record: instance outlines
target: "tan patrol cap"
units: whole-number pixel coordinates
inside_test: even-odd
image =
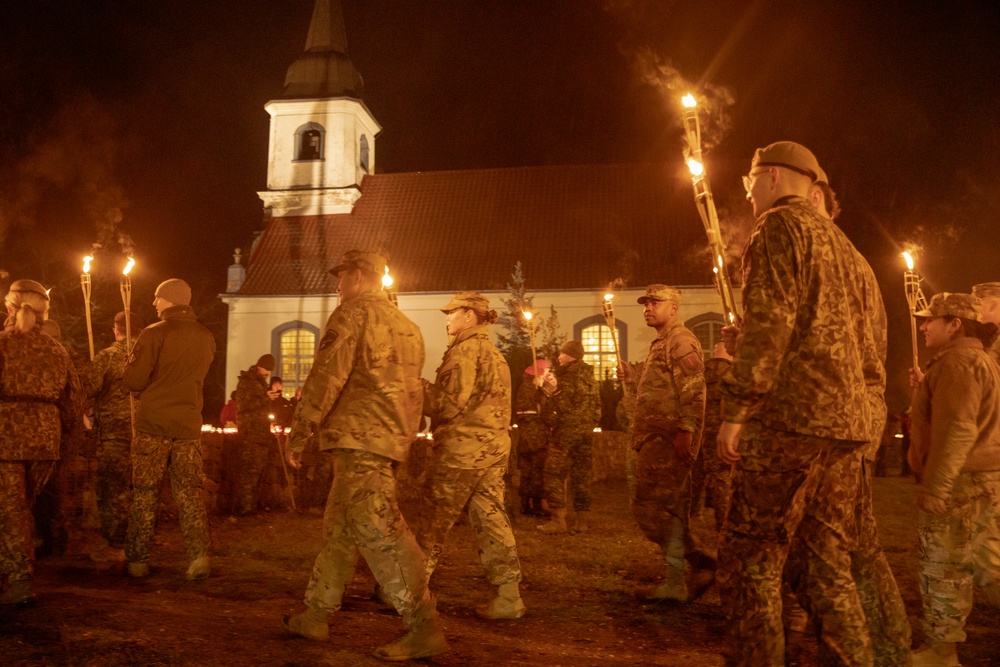
[[[356,269],[360,269],[378,274],[384,274],[386,266],[386,260],[384,256],[377,252],[357,250],[350,250],[343,255],[339,264],[331,269],[330,273],[336,276],[341,272],[345,270]]]
[[[661,284],[652,284],[647,286],[645,293],[636,300],[640,304],[644,304],[648,301],[672,301],[680,304],[681,298],[681,291],[675,288]]]
[[[973,286],[972,290],[972,294],[980,299],[991,298],[1000,298],[1000,282],[988,282]]]
[[[486,297],[474,291],[467,291],[459,293],[452,298],[447,305],[441,308],[441,311],[445,313],[461,308],[465,308],[480,314],[486,313],[489,309],[489,299]]]
[[[775,166],[788,168],[799,173],[810,176],[814,183],[822,171],[815,156],[810,150],[798,143],[787,141],[778,141],[764,148],[757,149],[752,160],[751,170],[758,167]]]
[[[971,294],[941,292],[933,296],[926,309],[914,313],[915,317],[925,318],[942,317],[954,317],[981,322],[981,302],[979,298]]]
[[[47,291],[42,284],[36,281],[28,279],[19,279],[10,284],[9,292],[18,292],[33,293],[39,295],[47,301],[50,299]]]

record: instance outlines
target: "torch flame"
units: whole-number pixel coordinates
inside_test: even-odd
[[[909,271],[913,271],[914,267],[914,261],[912,255],[907,250],[900,254],[903,256],[906,262],[907,268]]]
[[[390,289],[394,282],[393,278],[389,274],[389,269],[387,265],[385,268],[385,274],[382,278],[382,284],[384,289]]]
[[[90,268],[91,263],[95,259],[93,257],[88,255],[83,258],[83,273],[87,274],[90,272]]]
[[[692,158],[687,159],[687,165],[690,171],[693,176],[701,176],[704,172],[704,167],[702,163]]]
[[[531,321],[533,317],[533,313],[530,311],[526,310],[522,310],[523,315],[526,321]]]
[[[614,296],[612,293],[606,293],[604,296],[604,300],[609,303],[613,300]]]
[[[717,258],[718,267],[721,269],[723,266],[723,259],[722,255],[718,255]]]
[[[135,261],[133,257],[129,257],[127,264],[124,268],[122,273],[127,276],[135,265]]]
[[[695,98],[692,94],[688,93],[681,100],[684,107],[688,108],[692,108],[696,107],[697,103]]]

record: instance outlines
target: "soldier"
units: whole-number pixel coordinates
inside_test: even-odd
[[[714,447],[708,446],[700,449],[692,471],[691,518],[699,516],[703,493],[705,507],[713,507],[716,527],[720,534],[729,505],[731,466],[724,463],[719,459]],[[704,374],[706,387],[705,416],[702,443],[714,443],[721,420],[721,379],[728,370],[731,364],[732,357],[726,350],[724,341],[720,340],[714,345],[712,358],[705,362]]]
[[[913,654],[913,667],[950,667],[959,665],[955,645],[965,639],[964,623],[973,606],[973,583],[981,586],[991,604],[1000,608],[1000,462],[1000,367],[984,352],[997,337],[997,325],[982,322],[979,298],[968,294],[939,293],[935,295],[926,309],[916,313],[927,348],[935,352],[921,380],[917,369],[911,370],[911,384],[916,386],[912,406],[912,442],[908,459],[921,484],[917,496],[920,567],[920,587],[923,598],[925,646]]]
[[[665,578],[653,591],[641,594],[649,599],[687,601],[688,593],[685,572],[686,558],[693,549],[689,528],[690,475],[701,441],[706,395],[702,349],[697,337],[676,319],[681,297],[680,290],[661,284],[651,284],[637,301],[644,306],[643,314],[647,325],[658,331],[643,366],[642,375],[637,377],[631,365],[623,361],[621,367],[625,391],[635,395],[635,422],[633,426],[633,447],[637,453],[635,473],[636,483],[632,509],[640,528],[648,539],[658,545],[664,558]]]
[[[542,507],[544,493],[543,478],[544,464],[549,438],[549,427],[544,421],[541,413],[542,394],[540,388],[542,374],[551,367],[547,360],[537,360],[534,366],[526,367],[515,401],[517,432],[518,464],[520,475],[520,485],[519,490],[522,501],[521,513],[526,515],[543,516],[545,512]]]
[[[778,142],[756,152],[744,183],[757,220],[744,253],[744,315],[731,371],[722,379],[723,419],[718,438],[718,454],[725,463],[735,464],[731,501],[719,551],[719,591],[730,628],[732,665],[784,665],[784,633],[781,619],[780,586],[791,539],[797,535],[805,546],[808,572],[805,588],[814,607],[820,640],[820,661],[826,664],[872,664],[872,647],[851,569],[850,551],[863,446],[871,439],[872,416],[865,376],[864,345],[868,337],[862,261],[843,232],[816,212],[807,197],[820,168],[811,151],[794,142]]]
[[[543,390],[546,400],[542,410],[551,411],[554,426],[543,473],[545,497],[548,511],[552,514],[550,521],[537,529],[545,533],[567,533],[566,514],[565,479],[570,475],[576,521],[574,531],[586,531],[589,527],[588,517],[591,503],[590,488],[592,476],[592,433],[600,419],[600,397],[592,366],[582,361],[584,354],[583,345],[578,341],[568,341],[561,346],[556,373],[549,372],[543,375]]]
[[[161,283],[155,291],[153,303],[160,321],[145,328],[136,340],[123,373],[123,382],[130,391],[140,392],[132,447],[133,503],[127,531],[125,548],[128,575],[139,579],[149,576],[149,554],[155,527],[159,496],[165,471],[169,466],[172,491],[190,563],[185,575],[188,580],[204,579],[210,575],[210,539],[207,515],[201,492],[204,475],[200,443],[204,379],[215,354],[215,341],[210,331],[198,322],[190,305],[191,289],[182,279],[170,279]]]
[[[236,391],[237,422],[240,438],[239,475],[235,493],[234,514],[245,517],[258,509],[257,488],[275,442],[275,437],[271,430],[273,413],[271,411],[272,395],[268,387],[267,377],[274,368],[276,359],[270,354],[264,354],[247,370],[241,372]]]
[[[331,273],[337,276],[341,305],[331,314],[296,409],[288,441],[289,461],[295,468],[313,430],[320,450],[332,452],[334,475],[323,521],[324,544],[316,560],[305,597],[306,611],[283,619],[283,626],[290,633],[313,639],[328,638],[327,614],[339,609],[360,551],[381,588],[401,616],[409,632],[399,640],[375,650],[373,655],[381,660],[398,661],[433,656],[449,649],[439,623],[435,603],[428,589],[425,560],[399,508],[393,467],[406,457],[421,420],[423,394],[420,375],[425,358],[421,330],[390,302],[380,287],[386,260],[377,253],[354,250],[347,252]]]
[[[126,339],[125,311],[120,311],[114,318],[113,332],[116,342],[97,353],[81,374],[81,382],[85,396],[94,401],[95,427],[97,438],[97,467],[95,483],[102,543],[90,556],[93,561],[125,561],[124,546],[131,504],[132,484],[131,449],[133,432],[130,393],[122,382],[122,375],[127,358],[129,343]],[[130,322],[137,332],[143,328],[135,313],[129,313]]]
[[[1000,282],[989,282],[973,286],[973,295],[981,299],[981,315],[983,323],[991,323],[1000,326]],[[1000,337],[985,351],[996,361],[1000,364]]]
[[[64,434],[79,427],[82,408],[80,383],[68,354],[59,343],[42,331],[42,324],[48,317],[49,297],[43,286],[35,281],[22,279],[13,282],[4,300],[8,316],[0,336],[0,577],[6,577],[6,586],[0,595],[0,604],[26,604],[34,599],[32,576],[33,546],[30,502],[46,481],[60,455],[60,444]]]
[[[433,458],[428,476],[418,540],[427,558],[428,579],[438,563],[448,533],[466,505],[489,582],[498,588],[498,593],[487,605],[477,608],[477,614],[488,619],[515,619],[523,616],[526,609],[519,592],[521,573],[515,541],[504,503],[504,478],[511,446],[510,434],[511,384],[508,364],[490,339],[486,325],[496,322],[497,312],[489,309],[489,299],[475,292],[461,292],[440,310],[446,314],[447,332],[453,339],[446,351],[433,384],[425,382],[424,413],[430,418],[434,444]]]

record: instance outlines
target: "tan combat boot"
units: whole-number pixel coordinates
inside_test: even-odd
[[[282,625],[287,632],[306,638],[318,640],[326,640],[329,635],[329,627],[327,621],[328,613],[324,611],[317,611],[310,608],[300,614],[282,617]]]
[[[955,643],[947,642],[937,642],[939,643],[928,644],[916,651],[912,653],[912,667],[961,667],[957,655]]]
[[[550,521],[543,525],[537,526],[537,530],[546,533],[554,534],[559,533],[566,533],[568,529],[566,522],[566,508],[560,509],[550,509],[551,517]]]
[[[572,532],[575,533],[579,533],[588,532],[590,529],[590,511],[576,511],[574,518],[574,526]]]
[[[688,592],[685,577],[684,567],[678,568],[667,565],[666,575],[663,581],[653,589],[642,589],[637,592],[637,596],[650,602],[686,602],[688,598]]]
[[[150,576],[150,569],[148,563],[134,562],[127,562],[127,573],[130,578],[145,578]]]
[[[189,566],[186,573],[186,579],[194,581],[209,578],[211,570],[209,556],[202,556],[192,561]]]
[[[521,618],[526,613],[526,607],[520,596],[518,582],[504,584],[498,587],[498,595],[487,604],[476,608],[476,612],[480,617],[491,620],[511,620]]]
[[[436,618],[431,618],[423,621],[411,629],[406,635],[391,643],[378,648],[372,652],[372,656],[383,661],[398,662],[429,657],[446,652],[450,648]]]

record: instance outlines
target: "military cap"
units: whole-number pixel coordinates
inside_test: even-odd
[[[532,376],[544,374],[545,371],[551,367],[551,363],[543,359],[539,359],[535,361],[534,367],[530,365],[525,369],[524,373],[530,376]]]
[[[681,290],[661,284],[652,284],[647,286],[645,293],[636,300],[640,304],[644,304],[650,301],[672,301],[679,304],[681,300]]]
[[[10,285],[9,290],[11,292],[18,292],[33,293],[39,295],[47,301],[50,299],[47,291],[41,284],[36,281],[28,279],[20,279],[15,281]]]
[[[447,313],[460,308],[465,308],[481,314],[486,313],[489,309],[489,299],[481,294],[471,291],[457,293],[440,311]]]
[[[817,165],[818,169],[814,182],[818,184],[820,183],[825,184],[829,186],[829,181],[828,177],[826,173],[822,168]]]
[[[376,252],[357,250],[349,250],[343,255],[339,264],[332,268],[329,272],[336,276],[342,271],[354,269],[360,269],[377,274],[384,274],[386,266],[386,260],[384,256]]]
[[[933,296],[926,309],[914,313],[915,317],[923,318],[946,317],[954,317],[981,322],[981,302],[979,298],[970,294],[941,292]]]
[[[973,286],[972,290],[972,294],[980,299],[991,298],[1000,298],[1000,282],[988,282]]]
[[[751,169],[759,167],[773,166],[784,167],[808,176],[815,182],[821,171],[818,161],[810,150],[798,143],[787,141],[778,141],[764,148],[757,149],[752,160]]]

